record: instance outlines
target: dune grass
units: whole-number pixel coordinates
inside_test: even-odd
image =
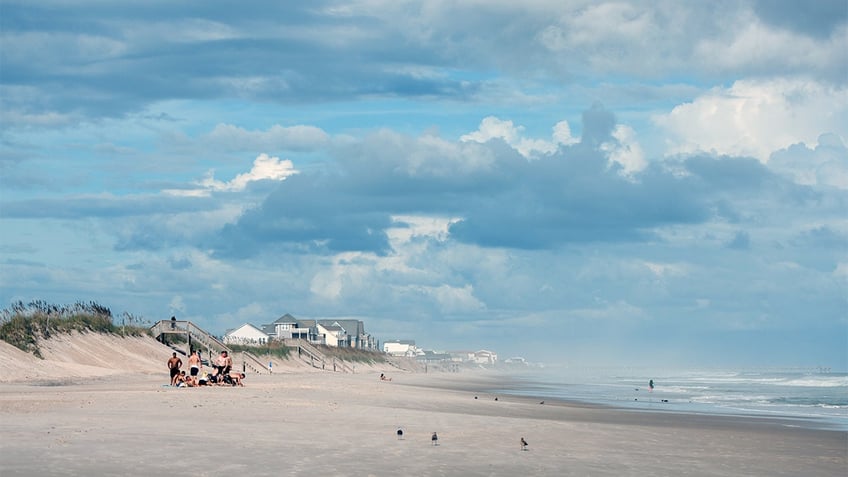
[[[111,310],[94,302],[78,302],[72,305],[56,305],[41,301],[35,301],[25,304],[20,301],[0,312],[0,339],[36,356],[41,357],[37,342],[54,334],[66,334],[74,331],[119,334],[125,336],[138,336],[149,335],[149,328],[142,325],[141,319],[125,312],[122,316],[122,325],[115,325]]]

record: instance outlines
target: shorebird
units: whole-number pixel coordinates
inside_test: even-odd
[[[438,445],[438,437],[436,432],[433,432],[432,435],[431,439],[433,447]]]
[[[528,444],[523,436],[522,438],[521,436],[520,441],[521,450],[524,451],[529,450],[527,449],[528,445]]]

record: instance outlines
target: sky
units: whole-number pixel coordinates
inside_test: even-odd
[[[495,350],[499,355],[567,366],[848,367],[848,7],[844,0],[676,1],[457,0],[420,2],[388,0],[279,2],[0,0],[0,305],[41,300],[60,305],[92,301],[149,322],[176,316],[219,334],[246,323],[266,324],[287,313],[306,319],[356,318],[377,340],[414,339],[420,347],[437,350]]]

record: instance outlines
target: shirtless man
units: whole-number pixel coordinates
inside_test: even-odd
[[[225,375],[229,373],[232,367],[232,359],[228,355],[228,351],[222,351],[220,355],[216,360],[216,375],[220,377]]]
[[[200,353],[200,351],[195,351],[195,353],[192,353],[188,361],[190,368],[190,376],[194,378],[198,376],[202,363]]]
[[[170,358],[167,363],[170,371],[170,384],[174,387],[177,383],[177,378],[179,377],[180,369],[182,365],[182,362],[180,358],[178,358],[175,351]]]
[[[243,381],[243,379],[247,376],[243,373],[232,373],[231,372],[230,377],[233,383],[233,386],[244,386]]]

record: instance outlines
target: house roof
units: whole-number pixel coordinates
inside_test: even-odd
[[[282,316],[273,322],[272,324],[291,323],[296,323],[300,320],[298,320],[291,315],[287,313],[286,314]]]
[[[224,335],[230,335],[236,332],[245,328],[246,327],[252,328],[254,330],[267,335],[268,333],[261,329],[249,323],[245,323],[240,326],[227,331]]]

